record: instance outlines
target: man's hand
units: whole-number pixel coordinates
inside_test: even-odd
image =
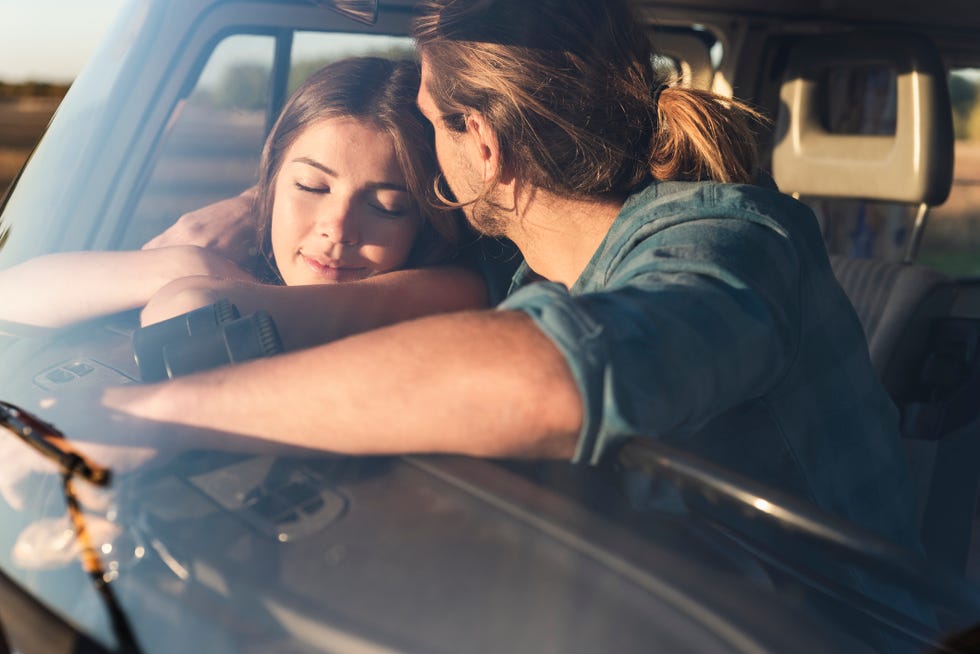
[[[195,245],[212,251],[239,264],[244,264],[254,253],[257,247],[256,236],[256,218],[253,213],[252,206],[257,191],[252,187],[239,195],[182,215],[177,222],[161,234],[144,244],[142,249],[152,249],[176,245]]]

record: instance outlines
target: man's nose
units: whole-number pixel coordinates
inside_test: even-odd
[[[349,245],[357,245],[360,241],[360,221],[355,203],[339,199],[319,212],[316,223],[316,229],[319,234],[333,242]]]

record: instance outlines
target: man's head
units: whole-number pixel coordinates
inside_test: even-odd
[[[435,124],[440,162],[450,186],[460,202],[472,201],[503,179],[514,179],[527,186],[564,196],[627,195],[649,180],[649,152],[657,115],[650,96],[656,85],[648,40],[621,0],[430,0],[423,3],[415,34],[423,65],[423,86],[419,99],[422,110]],[[462,137],[470,130],[484,130],[488,151],[481,151],[480,138],[468,143]]]
[[[653,70],[649,38],[622,0],[423,0],[414,34],[422,60],[422,85],[418,104],[435,126],[440,165],[452,190],[478,229],[501,234],[500,209],[513,209],[514,196],[501,188],[527,192],[541,190],[566,198],[623,197],[640,189],[652,179],[748,182],[754,179],[758,161],[752,124],[764,118],[737,100],[675,85],[666,88]]]
[[[442,175],[435,180],[434,192],[444,205],[460,207],[468,220],[479,232],[492,236],[507,236],[507,221],[503,216],[506,208],[498,201],[502,194],[499,187],[505,176],[501,170],[499,141],[483,115],[475,111],[445,114],[435,102],[428,90],[427,69],[423,64],[423,75],[417,97],[418,107],[433,126],[436,153]],[[441,188],[444,179],[449,191]],[[451,195],[459,200],[448,199]]]

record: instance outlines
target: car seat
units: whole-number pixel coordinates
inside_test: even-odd
[[[874,31],[803,37],[790,48],[782,81],[772,165],[773,176],[782,191],[804,198],[841,198],[915,205],[918,213],[901,262],[833,255],[830,264],[857,311],[867,337],[872,363],[902,413],[903,444],[908,454],[918,500],[917,515],[929,556],[961,570],[965,564],[975,506],[980,450],[979,407],[968,398],[955,401],[969,405],[953,426],[946,419],[950,398],[963,397],[963,385],[969,385],[971,360],[976,378],[976,348],[949,346],[947,321],[956,295],[956,283],[942,273],[914,263],[930,207],[946,201],[952,181],[953,145],[952,115],[942,59],[934,45],[922,35]],[[839,71],[887,70],[894,120],[869,131],[830,128],[828,117],[828,78]],[[953,329],[954,341],[961,342],[969,330]],[[960,359],[951,365],[947,352]]]

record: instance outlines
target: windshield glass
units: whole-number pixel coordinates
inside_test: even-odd
[[[91,151],[102,147],[107,135],[92,129],[104,117],[111,117],[118,109],[110,101],[126,61],[132,54],[135,36],[144,29],[151,9],[150,3],[141,0],[127,3],[91,60],[74,82],[57,112],[58,118],[47,131],[43,140],[32,155],[28,169],[22,173],[16,185],[17,193],[10,190],[0,211],[0,268],[8,267],[14,262],[60,247],[60,238],[66,230],[57,217],[63,217],[67,207],[78,203],[78,189],[66,186],[68,181],[78,178],[73,173]]]
[[[564,652],[647,651],[653,641],[665,651],[843,651],[932,646],[980,606],[980,595],[956,573],[924,560],[921,552],[827,513],[808,497],[786,493],[668,442],[636,446],[632,416],[671,412],[675,389],[657,386],[656,411],[617,392],[643,386],[596,363],[603,347],[582,352],[588,371],[542,367],[534,388],[549,391],[542,403],[500,402],[478,416],[451,400],[456,389],[489,394],[469,371],[498,369],[494,346],[526,359],[548,347],[527,347],[466,327],[425,335],[426,320],[447,313],[528,328],[508,311],[487,311],[507,295],[581,296],[599,306],[607,300],[581,280],[598,273],[601,256],[538,276],[501,229],[477,209],[501,199],[478,194],[486,183],[518,186],[480,112],[456,111],[434,96],[409,31],[416,10],[407,1],[384,4],[373,25],[305,0],[132,0],[70,91],[0,212],[0,572],[68,624],[113,651],[180,652]],[[665,242],[641,273],[667,276],[667,304],[616,302],[621,320],[602,325],[563,312],[521,313],[570,331],[559,349],[584,348],[600,337],[626,344],[616,365],[640,375],[651,352],[687,364],[670,338],[674,287],[735,288],[733,296],[683,308],[721,332],[791,359],[770,378],[795,369],[796,328],[784,343],[752,331],[823,309],[779,305],[772,319],[746,291],[747,277],[684,264],[688,246]],[[722,11],[644,24],[663,48],[653,67],[665,79],[643,103],[731,88],[744,25]],[[441,452],[442,421],[455,419],[467,445],[518,416],[520,428],[566,401],[557,382],[570,376],[593,389],[580,435],[591,456],[557,446],[531,461],[491,460],[475,444],[464,456],[401,455],[399,433],[426,422],[421,452]],[[746,412],[730,406],[670,425],[683,437],[703,428],[727,435],[721,454],[742,462],[755,457],[755,427],[776,425],[781,401],[752,397]],[[974,317],[948,328],[959,341],[942,350],[965,369],[956,408],[975,386]],[[270,389],[312,389],[351,409],[344,415],[285,391],[259,421],[247,409],[269,400]],[[820,296],[846,308],[845,332],[862,343],[853,369],[871,374],[860,323],[839,287]],[[604,189],[591,210],[618,229],[631,226],[621,195]],[[731,380],[691,377],[687,394],[697,406]],[[794,466],[794,451],[760,447],[775,479]],[[351,343],[351,355],[321,366],[297,354]],[[767,56],[782,63],[789,37],[768,23]],[[775,192],[764,174],[746,184],[717,184],[718,192]],[[593,251],[612,259],[617,242],[578,228]],[[761,264],[750,271],[767,285],[798,288]],[[591,97],[573,102],[589,124],[606,106]],[[898,420],[886,392],[877,385],[866,401]],[[486,68],[510,81],[528,73],[487,58]],[[739,345],[730,365],[740,375],[756,363]],[[818,334],[834,353],[838,323],[826,320]],[[469,346],[472,361],[443,354],[444,341]],[[317,446],[332,437],[353,446],[345,457]],[[820,413],[807,391],[780,397]],[[856,480],[864,510],[876,517],[876,499]],[[559,128],[550,120],[518,128],[520,136]],[[781,215],[747,224],[785,233]],[[661,184],[643,167],[636,196]],[[820,247],[814,268],[833,279]],[[378,396],[391,402],[383,416],[369,407]],[[441,384],[427,373],[437,366],[453,378]],[[635,319],[653,324],[655,338],[633,326]],[[460,188],[473,191],[474,202],[455,202]],[[526,101],[547,100],[544,81]],[[803,256],[780,246],[772,260]],[[851,106],[846,83],[834,105]],[[373,338],[395,333],[390,350]],[[211,392],[236,385],[234,398]],[[399,375],[406,360],[419,367]]]

